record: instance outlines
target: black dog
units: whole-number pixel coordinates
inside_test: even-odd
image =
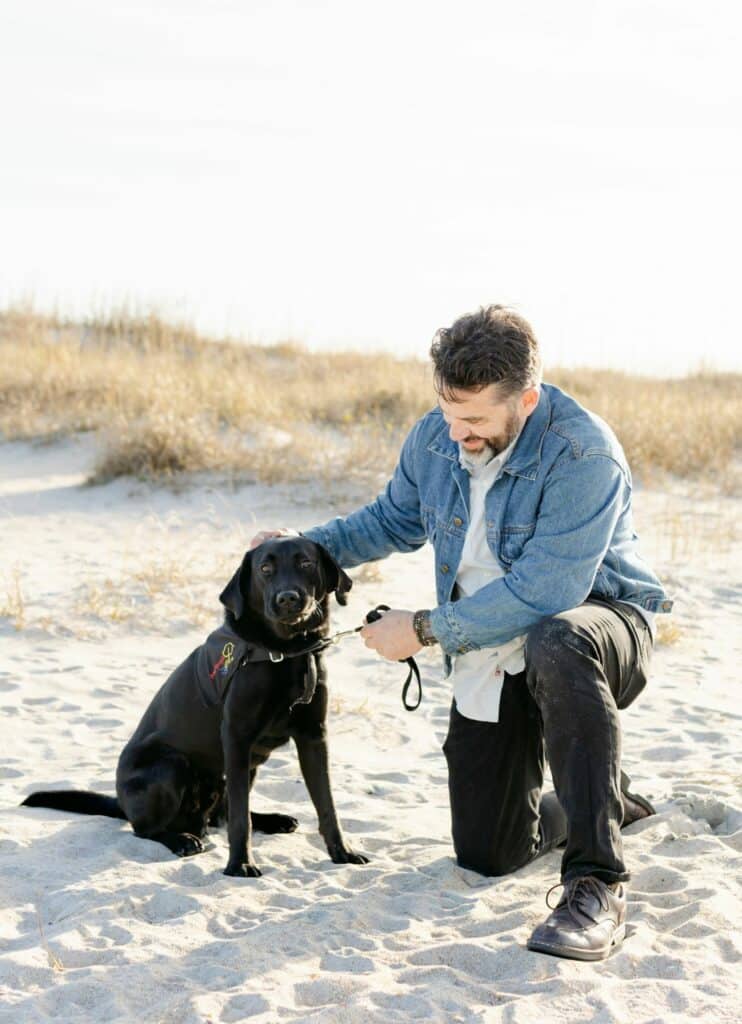
[[[120,756],[116,778],[117,798],[77,791],[38,792],[27,797],[24,804],[128,819],[136,835],[157,841],[182,857],[202,852],[207,826],[228,818],[229,858],[224,874],[245,877],[260,876],[251,852],[251,827],[270,833],[294,831],[299,822],[285,815],[249,813],[249,794],[258,768],[275,748],[294,738],[302,771],[319,819],[319,830],[335,863],[367,863],[369,859],[347,846],[338,822],[331,794],[325,722],[328,698],[322,652],[329,627],[328,596],[332,591],[343,605],[352,581],[321,546],[298,536],[267,541],[245,555],[241,567],[219,597],[226,608],[225,626],[211,634],[170,676],[150,704],[134,734]]]

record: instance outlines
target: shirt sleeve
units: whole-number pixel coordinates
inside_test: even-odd
[[[556,466],[547,479],[537,517],[535,531],[505,576],[494,580],[467,597],[440,605],[431,613],[431,628],[446,653],[453,655],[485,647],[496,647],[525,632],[539,620],[581,604],[591,592],[597,572],[608,549],[620,516],[630,501],[631,489],[620,465],[608,456],[596,454],[566,461]]]
[[[345,517],[336,517],[323,525],[302,532],[304,536],[324,546],[341,566],[349,567],[385,557],[393,552],[411,552],[422,546],[427,539],[421,516],[416,470],[416,455],[423,424],[422,419],[413,428],[403,444],[399,460],[392,477],[385,489],[373,502]]]

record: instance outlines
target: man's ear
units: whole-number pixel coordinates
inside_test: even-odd
[[[249,585],[250,574],[251,570],[252,551],[247,551],[240,567],[233,576],[220,595],[219,600],[225,607],[229,611],[238,619],[242,616],[244,609],[244,592]]]
[[[322,545],[317,544],[320,553],[328,592],[334,591],[338,604],[347,605],[347,594],[353,586],[352,581],[326,549]]]

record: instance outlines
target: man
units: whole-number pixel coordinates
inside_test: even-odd
[[[654,614],[672,610],[659,582],[638,553],[631,512],[631,477],[621,446],[609,426],[557,388],[541,382],[539,347],[530,325],[513,311],[495,304],[463,317],[437,334],[431,349],[439,406],[416,423],[407,437],[391,482],[372,504],[306,532],[346,567],[418,548],[428,539],[434,548],[438,606],[431,610],[392,610],[360,632],[367,646],[393,661],[411,656],[424,645],[440,644],[453,681],[453,703],[444,751],[448,762],[453,842],[459,864],[489,876],[517,870],[542,853],[562,845],[562,900],[529,939],[529,949],[577,959],[603,959],[625,935],[627,873],[622,856],[621,826],[654,812],[648,801],[628,793],[628,779],[621,773],[621,734],[618,709],[627,707],[644,687],[653,644]],[[557,793],[541,794],[546,753]]]

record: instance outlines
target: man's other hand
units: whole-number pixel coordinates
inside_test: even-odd
[[[396,661],[406,659],[422,649],[413,627],[413,611],[391,609],[382,613],[380,619],[372,623],[364,625],[359,633],[366,646],[374,650],[385,658]]]

